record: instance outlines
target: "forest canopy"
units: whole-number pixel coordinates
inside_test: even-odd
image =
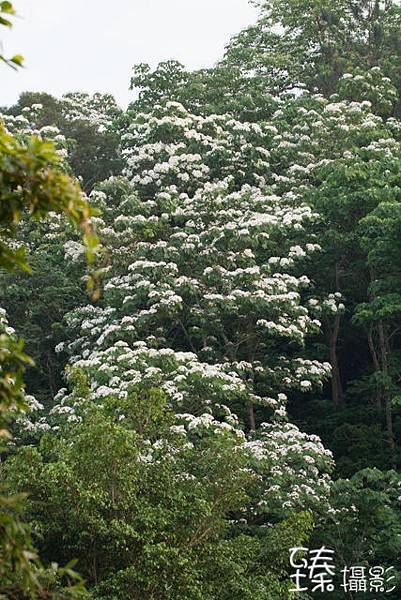
[[[28,90],[0,113],[0,598],[84,598],[97,600],[288,600],[295,598],[375,598],[379,591],[396,600],[401,588],[401,114],[401,8],[396,0],[260,0],[258,21],[233,37],[215,66],[190,72],[177,61],[133,65],[130,84],[137,97],[124,111],[111,94],[70,92],[59,98]],[[301,564],[310,550],[324,547],[333,551],[331,568],[304,590],[298,589],[290,559],[293,548],[301,548]],[[0,25],[10,26],[14,10],[10,2],[0,2]],[[0,56],[4,68],[19,67],[23,58]],[[347,578],[350,566],[362,569],[357,585]]]

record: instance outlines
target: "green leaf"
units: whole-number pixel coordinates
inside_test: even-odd
[[[8,14],[15,14],[16,11],[10,1],[2,1],[0,4],[0,11]]]
[[[12,23],[8,20],[3,17],[0,16],[0,24],[5,26],[8,27],[12,27]]]
[[[21,55],[15,55],[10,59],[10,63],[11,62],[18,66],[22,67],[23,65],[24,57]]]

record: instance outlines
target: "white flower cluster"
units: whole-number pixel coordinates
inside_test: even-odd
[[[83,358],[75,362],[75,367],[82,369],[90,376],[91,386],[91,399],[101,401],[104,397],[112,396],[124,399],[139,386],[158,387],[163,390],[173,406],[190,408],[197,412],[225,397],[232,401],[244,395],[246,386],[237,373],[229,370],[225,365],[216,365],[200,362],[195,354],[190,352],[176,352],[169,348],[149,348],[145,342],[135,342],[131,348],[125,341],[119,341],[105,350],[90,353],[87,358]]]
[[[305,506],[322,510],[324,505],[328,506],[329,487],[330,479],[329,474],[334,466],[331,452],[324,448],[319,437],[303,433],[293,424],[280,423],[280,426],[264,423],[261,427],[261,432],[256,439],[251,439],[245,442],[244,446],[256,460],[255,465],[256,470],[260,475],[260,486],[264,493],[260,496],[254,510],[256,514],[270,513],[275,510],[279,513],[291,510],[303,510]]]
[[[86,121],[95,126],[100,133],[105,131],[111,128],[116,117],[121,111],[117,105],[113,96],[109,94],[94,93],[92,96],[83,92],[70,93],[64,94],[61,101],[63,116],[67,121]]]
[[[173,433],[190,438],[196,432],[231,433],[257,464],[263,488],[258,512],[276,484],[280,489],[273,502],[288,508],[315,503],[326,494],[331,460],[318,440],[303,434],[286,422],[287,393],[295,389],[308,392],[330,376],[330,365],[300,358],[308,334],[316,332],[321,324],[313,316],[322,303],[317,300],[313,307],[304,300],[311,282],[302,272],[302,264],[321,249],[308,231],[319,216],[303,201],[305,190],[299,187],[312,170],[275,173],[270,163],[271,152],[281,152],[281,166],[308,136],[295,130],[300,139],[289,143],[277,116],[277,126],[262,127],[235,121],[227,116],[200,117],[188,114],[179,104],[171,103],[149,115],[138,115],[123,137],[127,179],[109,179],[91,196],[105,213],[96,221],[97,229],[109,250],[109,262],[101,305],[81,307],[68,316],[69,326],[76,331],[76,338],[58,349],[70,352],[72,372],[82,370],[88,378],[90,399],[100,403],[110,396],[124,400],[139,388],[159,387],[178,413]],[[246,438],[246,413],[257,406],[273,423],[265,426],[261,435]],[[77,391],[59,398],[53,414],[76,419]],[[322,158],[299,152],[301,161],[317,164]],[[144,461],[153,459],[146,451]]]
[[[10,326],[7,316],[6,310],[4,308],[0,307],[0,335],[3,334],[8,335],[6,336],[11,336],[15,334],[15,332],[14,328]]]
[[[72,240],[68,240],[64,245],[65,260],[71,260],[72,262],[76,262],[80,260],[85,253],[85,247],[82,243]]]
[[[57,152],[62,158],[66,158],[68,154],[67,141],[65,137],[56,126],[43,126],[39,125],[41,115],[44,107],[40,104],[34,104],[22,109],[22,114],[15,115],[0,114],[0,119],[4,124],[7,131],[14,136],[24,139],[31,136],[37,137],[44,141],[52,141],[57,148]]]
[[[165,106],[156,106],[152,115],[139,114],[122,137],[123,151],[127,163],[126,174],[138,188],[143,195],[150,195],[174,185],[177,190],[192,194],[206,183],[216,182],[230,176],[237,186],[247,182],[254,185],[266,184],[265,175],[269,170],[269,159],[270,153],[267,147],[273,135],[272,130],[253,123],[244,123],[234,120],[228,115],[213,115],[202,117],[188,113],[182,105],[169,101]]]

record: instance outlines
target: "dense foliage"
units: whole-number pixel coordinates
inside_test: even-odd
[[[119,109],[111,95],[70,93],[57,100],[48,94],[23,93],[16,105],[2,110],[0,128],[0,261],[5,268],[0,275],[0,397],[3,441],[4,533],[14,540],[11,553],[1,537],[6,586],[2,597],[17,598],[43,593],[111,600],[284,600],[298,596],[291,591],[290,547],[332,547],[338,572],[348,566],[392,568],[396,589],[386,597],[398,599],[401,582],[400,544],[401,346],[401,235],[400,6],[390,1],[260,0],[260,19],[230,41],[224,56],[214,68],[191,72],[175,61],[134,67],[131,84],[139,93],[126,111]],[[88,588],[65,586],[72,569],[52,571],[51,563],[68,564],[74,558]],[[37,547],[44,565],[23,551]],[[338,589],[321,597],[356,597]],[[25,338],[27,357],[15,333]],[[12,13],[11,4],[2,2],[2,12]]]

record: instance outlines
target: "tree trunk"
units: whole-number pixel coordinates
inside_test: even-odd
[[[396,449],[393,426],[392,411],[391,395],[388,389],[386,380],[385,382],[383,392],[383,398],[385,414],[385,421],[389,447],[390,451],[390,463],[392,468],[396,469],[397,465],[396,456]],[[380,352],[382,367],[382,372],[386,379],[389,377],[389,366],[388,361],[389,349],[388,340],[386,336],[385,327],[382,319],[380,319],[378,323],[379,341]]]
[[[248,401],[248,424],[250,431],[255,431],[256,429],[256,423],[254,411],[254,407],[252,401]]]
[[[51,359],[50,352],[47,352],[46,357],[46,363],[49,386],[53,397],[55,396],[57,392],[57,388],[54,377],[51,363]]]
[[[329,342],[330,362],[332,370],[331,388],[332,392],[332,400],[335,407],[339,407],[343,402],[343,391],[337,351],[338,339],[340,330],[341,316],[337,314],[335,317],[333,328],[329,328]],[[335,286],[336,292],[340,292],[340,283],[341,261],[336,263],[335,268]]]
[[[329,336],[330,362],[332,370],[331,386],[332,394],[332,400],[335,407],[339,407],[343,401],[343,390],[342,386],[337,354],[337,347],[340,324],[340,316],[335,316],[335,323],[333,328],[330,332]]]
[[[370,351],[375,371],[377,373],[381,371],[380,365],[373,337],[373,324],[371,323],[368,330],[367,336],[368,344]],[[382,405],[382,401],[381,392],[378,384],[376,387],[376,403],[378,412],[381,414],[383,406]]]
[[[96,585],[98,584],[97,562],[97,558],[96,554],[93,554],[92,559],[92,575],[95,586]]]

